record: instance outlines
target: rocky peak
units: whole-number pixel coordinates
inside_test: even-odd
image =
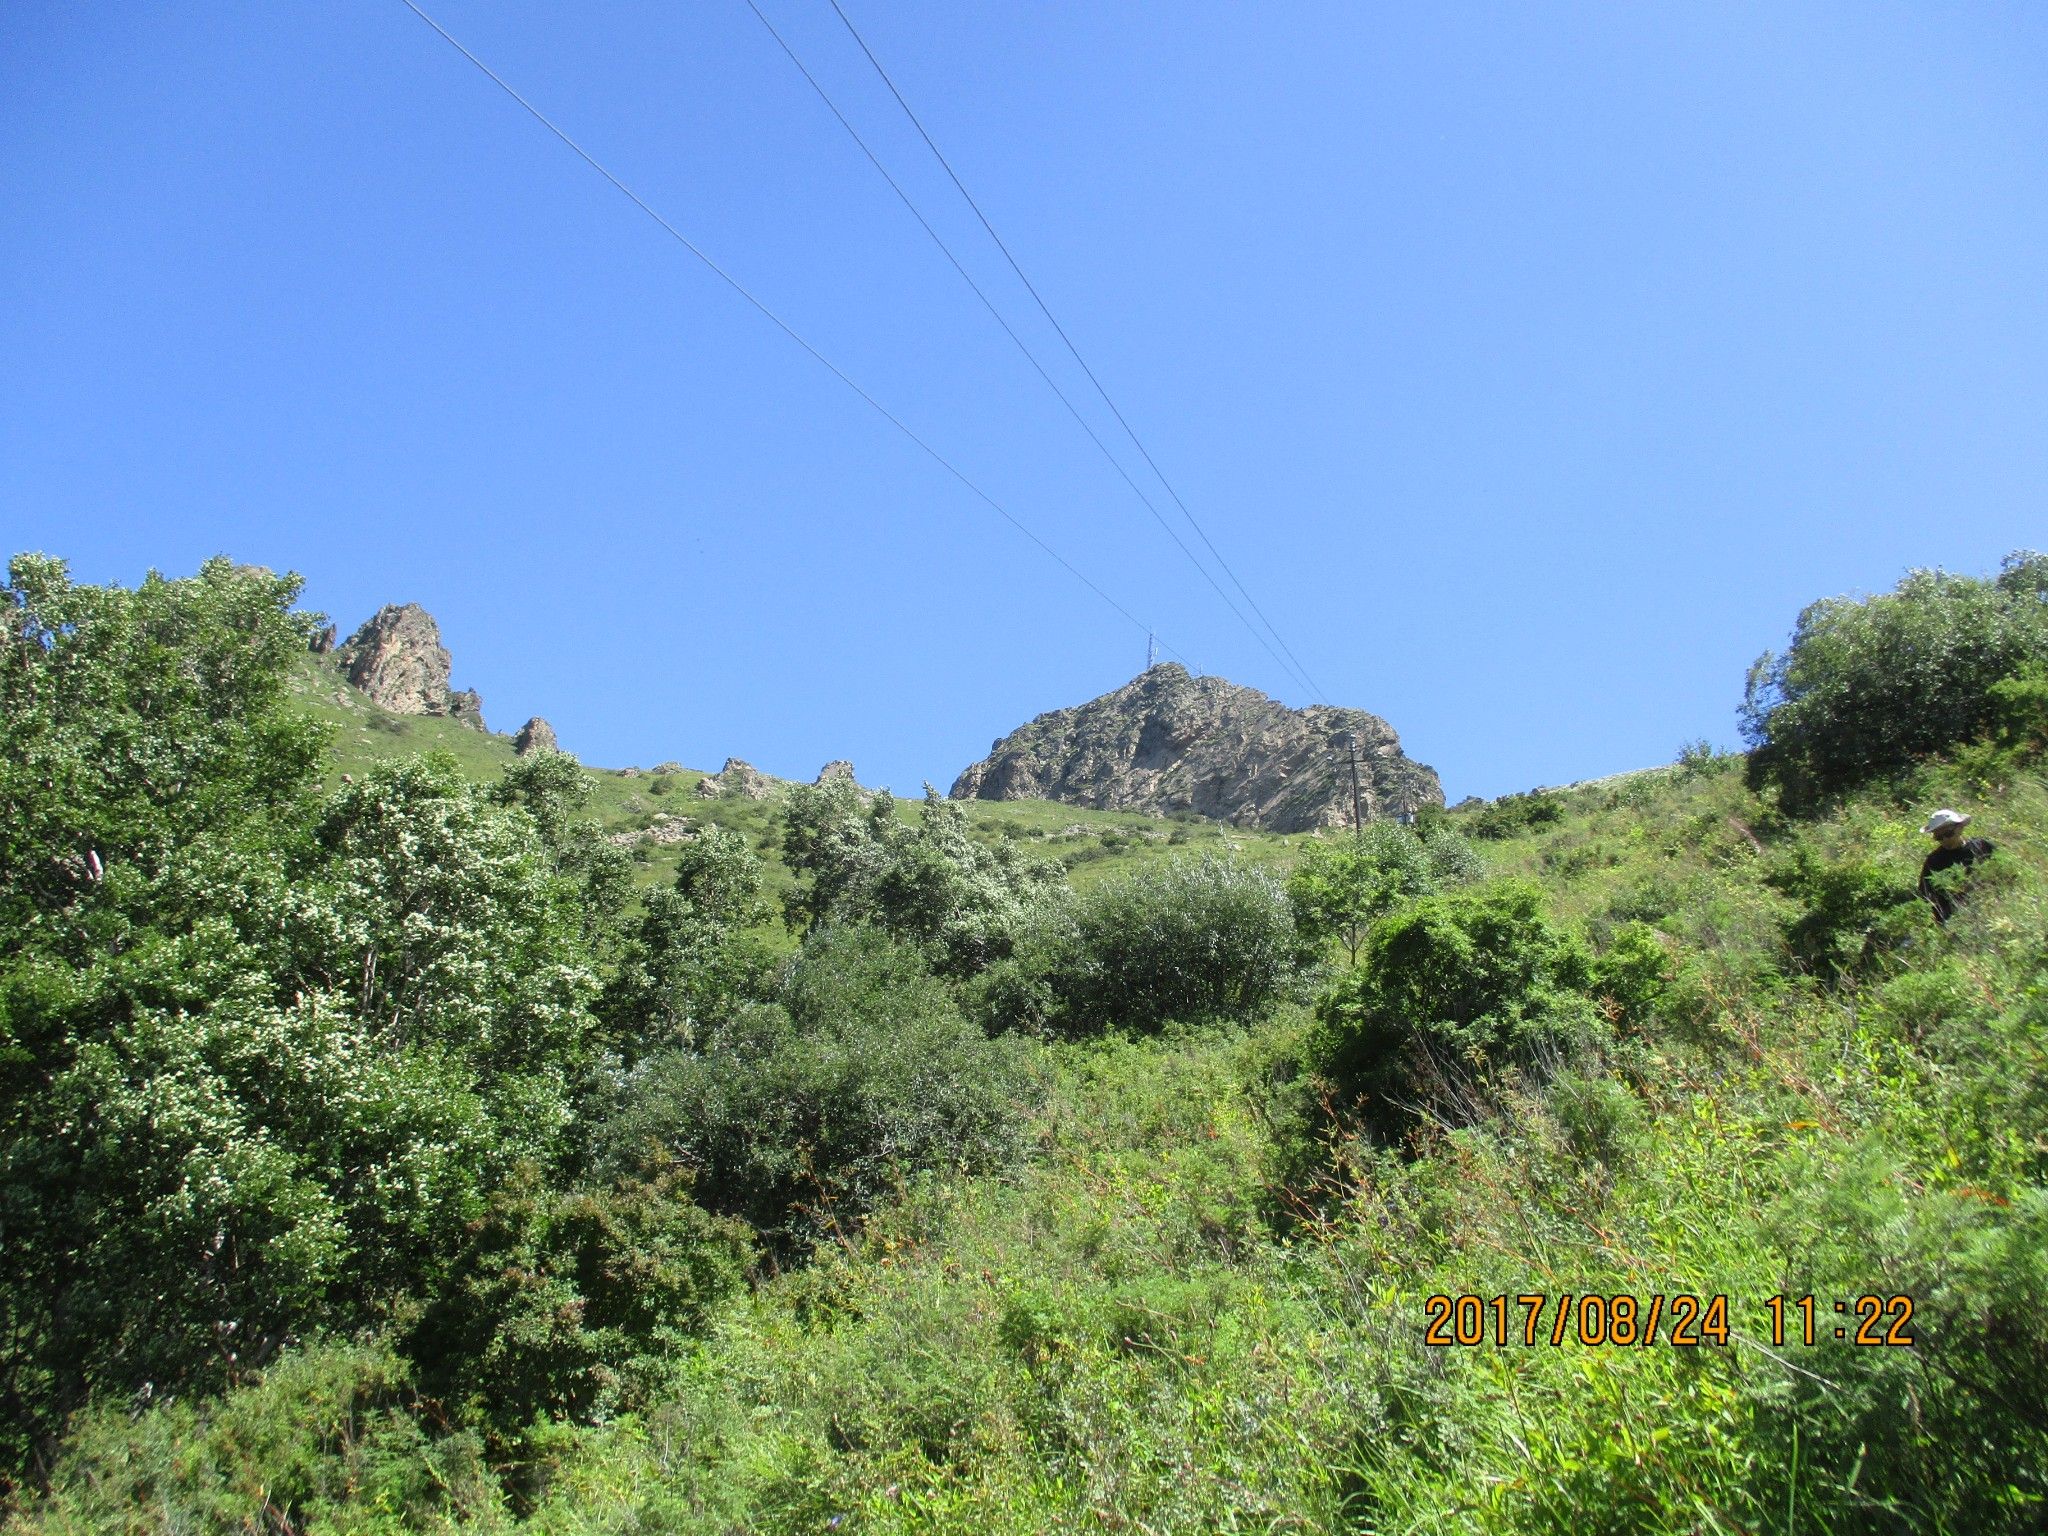
[[[474,690],[452,691],[449,686],[451,658],[441,643],[436,620],[417,604],[386,605],[334,652],[348,681],[379,707],[396,714],[452,717],[476,729],[485,730],[480,698]]]
[[[1316,705],[1296,711],[1257,691],[1214,677],[1195,678],[1177,663],[1154,666],[1117,690],[1075,707],[1046,713],[994,743],[989,756],[962,773],[951,789],[952,799],[1041,799],[1093,808],[1167,814],[1186,811],[1240,825],[1285,832],[1352,823],[1349,755],[1332,738],[1349,731],[1357,740],[1361,799],[1366,819],[1403,814],[1444,801],[1437,773],[1402,754],[1397,735],[1385,721],[1363,711]]]

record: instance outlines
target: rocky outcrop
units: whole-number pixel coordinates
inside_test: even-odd
[[[451,658],[441,643],[436,620],[417,604],[385,606],[334,652],[348,681],[378,706],[394,714],[451,717],[478,730],[485,730],[480,697],[472,690],[452,691],[449,686]]]
[[[833,760],[822,767],[813,783],[820,786],[834,779],[841,779],[857,783],[853,764],[846,760]]]
[[[1098,809],[1166,814],[1190,812],[1238,825],[1283,832],[1352,824],[1352,791],[1348,751],[1332,742],[1341,733],[1352,732],[1357,742],[1360,798],[1366,819],[1409,814],[1426,805],[1443,805],[1442,789],[1435,771],[1407,758],[1388,723],[1363,711],[1318,705],[1296,711],[1254,690],[1212,677],[1194,678],[1179,664],[1167,663],[1086,704],[1045,714],[994,743],[989,757],[964,771],[951,789],[952,799],[1041,799]]]
[[[513,748],[516,755],[524,756],[537,752],[554,752],[559,750],[556,734],[550,724],[544,718],[536,716],[530,718],[513,737]]]
[[[331,623],[326,625],[314,634],[309,643],[309,648],[314,655],[326,655],[333,651],[337,642],[337,627]]]
[[[705,776],[697,785],[695,793],[704,799],[724,797],[763,800],[772,796],[776,781],[743,760],[729,757],[719,773]]]

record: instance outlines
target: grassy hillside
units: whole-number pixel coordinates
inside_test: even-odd
[[[0,879],[26,939],[0,983],[9,1072],[7,1307],[9,1412],[19,1476],[8,1531],[1046,1532],[2001,1533],[2048,1525],[2048,569],[1998,599],[2040,632],[1939,749],[1838,728],[1887,678],[1925,688],[1927,646],[1873,621],[1883,662],[1831,696],[1784,670],[1793,723],[1770,740],[1804,777],[1795,811],[1752,759],[1713,758],[1448,814],[1459,840],[1369,832],[1347,849],[1386,858],[1359,953],[1302,941],[1315,912],[1226,864],[1163,865],[1189,843],[1108,841],[1156,825],[1047,807],[971,806],[973,840],[1094,827],[1081,875],[1164,868],[1071,900],[981,852],[943,815],[895,839],[843,802],[806,830],[815,927],[779,958],[749,947],[745,848],[705,837],[674,890],[629,903],[529,783],[514,806],[429,763],[372,761],[444,741],[479,781],[503,769],[505,744],[435,722],[382,722],[300,667],[296,700],[342,724],[328,798],[277,791],[278,773],[318,774],[314,741],[249,672],[121,643],[125,594],[36,595],[55,620],[12,672],[38,771],[13,780],[65,837]],[[283,655],[286,596],[222,565],[132,603],[238,660],[252,625]],[[1993,843],[1944,926],[1914,891],[1929,810],[1958,805]],[[139,740],[179,752],[202,796],[145,773],[103,808],[94,764]],[[594,771],[601,824],[631,834],[689,788]],[[689,800],[678,807],[767,843],[773,805]],[[1235,837],[1275,868],[1341,869],[1329,846]],[[105,872],[68,850],[86,824]],[[241,689],[240,720],[203,689]],[[1808,670],[1832,683],[1848,644]]]
[[[1298,838],[1227,826],[1195,817],[1172,820],[1034,801],[1003,802],[961,801],[975,837],[988,844],[1014,840],[1032,854],[1059,863],[1082,890],[1110,876],[1162,864],[1184,851],[1231,851],[1254,863],[1283,869]],[[510,736],[480,733],[449,719],[395,715],[378,708],[345,682],[333,661],[308,655],[299,666],[293,688],[305,712],[333,727],[330,787],[346,772],[425,751],[446,752],[477,781],[494,780],[514,759]],[[773,833],[776,800],[702,799],[694,791],[709,770],[687,768],[669,775],[591,767],[589,813],[609,833],[625,836],[649,830],[664,815],[722,826],[745,835],[767,864],[768,889],[778,897],[790,887],[790,876],[779,858]],[[672,879],[677,856],[673,845],[643,840],[631,844],[639,884],[652,886]],[[915,797],[898,800],[898,815],[907,823],[915,817]]]
[[[2048,783],[2033,765],[1982,775],[1940,764],[1810,824],[1779,819],[1726,760],[1543,797],[1538,824],[1480,843],[1491,871],[1535,880],[1555,913],[1606,942],[1627,923],[1651,923],[1669,958],[1655,1009],[1618,1032],[1596,1069],[1506,1088],[1472,1124],[1436,1119],[1400,1147],[1324,1141],[1321,1195],[1305,1198],[1289,1170],[1304,1151],[1295,1071],[1307,1014],[1284,1011],[1259,1025],[1044,1047],[1025,1163],[1008,1176],[914,1178],[889,1210],[733,1306],[707,1340],[679,1351],[661,1405],[607,1424],[550,1431],[535,1463],[508,1485],[457,1441],[423,1454],[412,1399],[379,1347],[333,1344],[213,1409],[158,1414],[143,1445],[111,1423],[67,1471],[67,1508],[114,1528],[158,1528],[122,1501],[166,1476],[182,1491],[165,1508],[229,1510],[276,1457],[253,1440],[306,1447],[298,1482],[307,1529],[987,1532],[1284,1530],[1590,1532],[2036,1529],[2048,1480],[2041,1430],[2048,1098],[2040,981],[2048,951]],[[1812,869],[1873,871],[1894,897],[1911,887],[1924,806],[1968,803],[2003,850],[1968,909],[1944,931],[1907,903],[1873,947],[1861,917],[1831,936]],[[1726,1296],[1726,1344],[1549,1342],[1560,1296],[1634,1299]],[[1540,1339],[1457,1349],[1425,1343],[1431,1294],[1546,1298]],[[1838,1343],[1834,1300],[1912,1296],[1911,1348]],[[1821,1337],[1774,1340],[1768,1299],[1820,1297]],[[988,807],[983,814],[1043,825],[1043,807]]]

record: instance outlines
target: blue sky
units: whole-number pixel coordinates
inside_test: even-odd
[[[2023,4],[1413,5],[844,0],[857,22],[1196,514],[1331,700],[1384,714],[1457,799],[1660,763],[1695,736],[1731,745],[1744,669],[1818,595],[1886,587],[1913,564],[1979,571],[2042,537],[2048,404],[2048,10]],[[426,604],[496,726],[542,712],[587,762],[716,765],[730,753],[792,776],[837,756],[904,792],[951,776],[1024,718],[1110,689],[1142,666],[1146,638],[995,517],[521,113],[395,0],[188,6],[14,0],[0,32],[0,545],[66,554],[80,579],[129,581],[223,552],[307,575],[307,600],[350,627],[386,600]],[[431,0],[430,11],[873,393],[1197,665],[1301,704],[1314,701],[1232,618],[1033,375],[739,0]],[[760,2],[1078,401],[1086,388],[822,0]]]

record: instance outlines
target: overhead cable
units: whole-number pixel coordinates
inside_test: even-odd
[[[943,238],[755,0],[745,0],[748,7],[887,185],[1039,376],[1187,560],[1197,570],[1237,620],[1283,670],[1290,670],[1306,687],[1319,692],[1301,668],[1281,655],[1250,621],[1099,434]]]
[[[1154,458],[1011,251],[926,128],[838,0],[828,0],[836,14],[998,249],[1117,421],[1209,551],[1316,694],[1327,702],[1327,695],[1314,682],[1272,622],[1235,573]]]
[[[399,0],[408,9],[710,271],[973,494],[1134,627],[1151,633],[1153,628],[1135,616],[896,415],[671,223],[413,0]],[[1187,662],[1178,649],[1166,647]]]

